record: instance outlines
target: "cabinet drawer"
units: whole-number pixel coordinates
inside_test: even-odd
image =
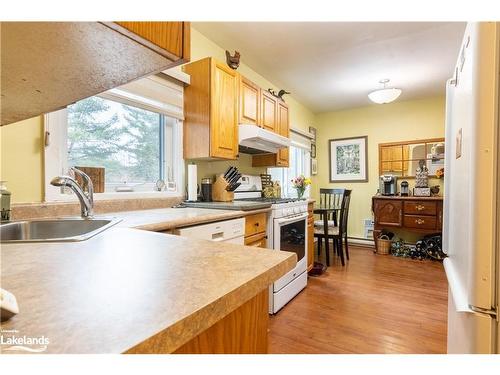
[[[436,217],[434,216],[429,216],[409,215],[405,215],[404,218],[404,226],[410,228],[431,229],[435,229],[436,227]]]
[[[436,215],[437,207],[437,202],[421,201],[404,201],[404,208],[405,214],[429,215]]]
[[[245,236],[250,236],[254,234],[259,233],[266,232],[267,217],[267,213],[259,213],[261,214],[249,215],[251,216],[246,216],[245,221]]]
[[[267,237],[265,233],[258,233],[258,234],[250,236],[245,238],[245,245],[247,246],[251,246],[265,248],[266,246],[267,241]]]

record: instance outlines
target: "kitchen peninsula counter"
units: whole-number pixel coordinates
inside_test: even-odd
[[[194,239],[116,226],[86,241],[78,242],[1,244],[1,280],[3,288],[13,293],[18,299],[20,313],[2,325],[2,330],[20,336],[45,337],[50,341],[44,353],[101,353],[242,352],[253,353],[267,351],[267,286],[296,266],[296,255],[291,253]],[[2,353],[9,353],[2,344]]]

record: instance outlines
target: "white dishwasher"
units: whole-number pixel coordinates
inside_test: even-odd
[[[229,220],[187,227],[174,230],[174,234],[187,237],[202,239],[220,242],[225,242],[244,245],[245,222],[245,218],[238,218]]]

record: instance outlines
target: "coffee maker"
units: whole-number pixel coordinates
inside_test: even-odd
[[[403,196],[409,196],[409,185],[408,181],[402,181],[400,185],[400,195]]]
[[[396,195],[397,177],[393,175],[381,175],[380,177],[379,186],[379,190],[381,195],[390,196]]]

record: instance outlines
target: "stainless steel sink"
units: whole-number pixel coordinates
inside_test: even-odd
[[[71,241],[82,241],[90,238],[114,225],[120,221],[119,219],[61,219],[39,220],[16,221],[0,224],[0,243],[31,242],[48,242]]]

